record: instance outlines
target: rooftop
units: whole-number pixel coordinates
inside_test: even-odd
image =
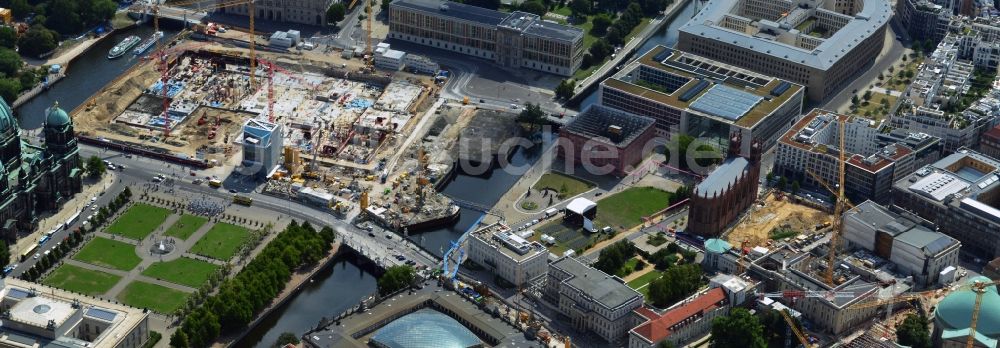
[[[740,68],[692,54],[673,50],[663,46],[656,46],[602,83],[607,86],[680,109],[714,119],[720,122],[751,128],[776,110],[802,89],[800,85]],[[665,74],[670,77],[671,86],[662,85],[663,81],[656,76]]]
[[[615,147],[627,147],[642,134],[654,125],[654,119],[637,115],[596,104],[590,106],[578,115],[566,125],[565,130]]]
[[[476,230],[472,233],[473,237],[491,246],[508,257],[519,262],[539,254],[548,255],[548,250],[544,246],[537,242],[529,241],[517,235],[506,225],[500,223],[496,223]]]
[[[733,185],[750,168],[750,164],[748,160],[742,157],[735,157],[726,160],[708,176],[696,186],[695,193],[706,198],[710,198],[717,194],[721,195],[726,190],[729,185]]]
[[[949,236],[932,230],[933,225],[914,216],[904,216],[883,206],[869,200],[862,203],[847,211],[844,215],[844,219],[850,219],[860,222],[864,225],[871,226],[871,231],[882,231],[891,234],[894,240],[924,251],[925,255],[932,256],[960,242]]]
[[[582,29],[543,20],[538,15],[519,11],[508,13],[450,1],[438,0],[395,0],[392,5],[419,11],[427,12],[445,16],[460,20],[478,23],[489,26],[499,26],[519,31],[525,34],[538,36],[550,39],[573,42],[577,40],[582,40],[584,33]]]
[[[658,318],[652,319],[640,325],[633,329],[636,333],[640,335],[650,342],[658,342],[669,336],[677,325],[681,324],[686,319],[698,316],[711,311],[721,306],[726,299],[725,292],[720,288],[713,288],[704,293],[699,295],[668,311]]]
[[[635,290],[627,286],[620,278],[609,275],[599,270],[589,267],[573,257],[564,257],[550,264],[550,266],[564,271],[570,274],[570,277],[562,282],[582,292],[584,296],[591,298],[602,306],[611,309],[617,308],[636,300],[641,301],[643,296]]]
[[[833,1],[819,1],[820,8],[806,8],[796,7],[796,2],[786,2],[790,7],[774,14],[773,18],[749,18],[739,15],[744,9],[737,7],[745,2],[734,0],[710,0],[701,11],[678,30],[689,34],[732,44],[821,70],[826,70],[835,64],[838,60],[868,37],[887,24],[893,14],[890,2],[878,0],[865,0],[860,11],[851,16],[841,14],[823,5],[832,5]],[[831,35],[825,38],[815,38],[793,28],[812,17],[800,12],[821,12],[823,17],[833,17],[844,23]],[[731,19],[735,22],[747,22],[747,30],[742,32],[727,28],[722,25]],[[777,38],[789,36],[802,38],[793,42],[808,41],[810,46],[802,47],[795,44],[784,43]]]

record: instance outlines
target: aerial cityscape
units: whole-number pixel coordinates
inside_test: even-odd
[[[281,347],[470,348],[491,347],[1000,348],[1000,0],[0,0],[0,214],[0,348],[122,348]]]

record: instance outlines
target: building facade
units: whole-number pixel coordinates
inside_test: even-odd
[[[760,73],[788,80],[806,86],[809,100],[824,101],[836,94],[875,61],[884,44],[886,27],[893,13],[888,1],[876,0],[793,0],[764,1],[710,0],[697,15],[680,29],[677,49],[700,55]]]
[[[268,122],[261,119],[251,118],[244,125],[241,133],[235,143],[242,145],[243,157],[239,170],[241,174],[261,178],[268,178],[280,164],[283,148],[283,142],[282,125]]]
[[[617,276],[610,275],[589,266],[572,257],[564,257],[550,263],[543,294],[545,299],[556,306],[560,314],[569,318],[568,322],[576,329],[591,332],[611,343],[624,341],[629,331],[638,324],[638,318],[632,312],[643,305],[643,295],[628,286]]]
[[[18,231],[32,231],[38,228],[39,214],[58,210],[62,204],[82,189],[82,171],[73,124],[67,113],[56,104],[47,110],[43,130],[44,145],[34,145],[20,137],[20,129],[11,109],[5,101],[0,100],[0,178],[0,228],[3,239],[10,241],[17,240]]]
[[[642,161],[643,157],[653,151],[652,142],[654,135],[654,119],[599,105],[592,105],[572,119],[562,130],[558,142],[558,155],[568,160],[567,167],[571,168],[577,165],[592,166],[592,168],[604,168],[607,173],[623,177]]]
[[[996,126],[983,134],[980,140],[979,148],[979,152],[995,159],[1000,160],[1000,126]]]
[[[532,242],[517,234],[506,225],[497,223],[482,228],[473,232],[469,239],[468,253],[469,259],[490,270],[496,275],[517,286],[525,285],[529,281],[545,275],[547,270],[548,250],[537,241]]]
[[[920,41],[931,40],[935,42],[940,41],[947,32],[950,15],[944,7],[927,0],[898,0],[896,3],[896,18],[905,29],[909,36],[913,40]]]
[[[662,342],[667,341],[676,346],[681,346],[703,336],[710,331],[714,318],[727,315],[731,307],[726,295],[722,288],[716,287],[694,295],[675,305],[662,314],[648,320],[629,331],[629,348],[654,348],[659,346]]]
[[[288,22],[319,26],[334,25],[337,23],[328,23],[326,19],[326,13],[330,6],[337,2],[337,0],[261,0],[254,2],[255,18],[280,22]],[[244,4],[220,8],[217,12],[247,16],[250,10],[248,4]]]
[[[750,156],[746,157],[739,157],[739,146],[742,142],[741,135],[737,133],[730,142],[729,158],[713,172],[695,187],[690,198],[687,231],[706,237],[717,237],[748,208],[756,201],[758,192],[760,168],[760,158],[763,151],[759,142],[755,143]]]
[[[663,46],[656,46],[599,85],[599,104],[636,114],[654,118],[656,135],[667,138],[675,134],[687,134],[714,143],[719,148],[727,148],[730,135],[737,132],[742,134],[741,155],[749,156],[752,139],[760,139],[768,150],[792,123],[798,118],[802,107],[804,90],[802,86],[780,79],[760,74],[694,54],[671,50]],[[671,156],[672,160],[681,156]]]
[[[387,38],[397,39],[486,59],[508,68],[525,68],[570,77],[581,65],[584,52],[583,40],[584,34],[581,29],[542,20],[538,15],[517,11],[507,13],[444,0],[396,0],[391,3],[389,9],[389,32]]]

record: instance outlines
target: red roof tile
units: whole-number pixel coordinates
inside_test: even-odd
[[[705,313],[718,308],[718,304],[726,299],[725,294],[721,288],[713,288],[706,293],[694,299],[688,303],[673,309],[665,313],[660,317],[649,321],[633,329],[638,334],[642,336],[651,342],[659,342],[671,334],[670,328],[686,319],[696,315]]]
[[[648,320],[653,320],[659,318],[659,315],[653,311],[645,307],[640,307],[634,310],[635,312]]]

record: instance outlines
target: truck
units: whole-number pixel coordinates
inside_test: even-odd
[[[218,188],[222,186],[222,182],[218,179],[212,179],[208,181],[209,185],[210,186],[214,188]]]
[[[558,210],[554,209],[555,208],[551,208],[544,211],[544,216],[547,218],[554,216],[558,213]]]
[[[251,206],[252,204],[252,198],[247,196],[241,195],[234,195],[233,198],[233,203],[234,203],[246,206]]]

